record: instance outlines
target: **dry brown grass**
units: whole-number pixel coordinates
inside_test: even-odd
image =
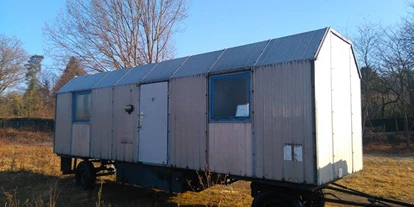
[[[406,138],[402,132],[373,132],[368,130],[363,140],[364,144],[363,148],[365,153],[370,154],[388,154],[397,155],[414,156],[414,143],[412,142],[410,146],[411,151],[407,149]],[[412,132],[411,138],[414,136]]]
[[[73,175],[62,176],[59,169],[60,159],[53,153],[50,134],[45,134],[33,132],[20,132],[12,130],[0,135],[0,206],[32,206],[36,207],[45,206],[98,206],[102,207],[113,206],[236,206],[250,206],[252,201],[249,182],[240,181],[227,186],[217,185],[201,192],[189,192],[171,195],[163,191],[130,185],[124,185],[114,182],[114,176],[98,178],[96,187],[89,191],[80,191],[74,186]],[[414,159],[410,158],[367,156],[364,159],[364,170],[340,181],[338,183],[369,193],[410,202],[414,202]],[[17,137],[12,137],[13,133]]]
[[[241,206],[250,206],[252,201],[252,197],[250,195],[250,183],[245,181],[239,181],[227,186],[221,185],[217,185],[200,192],[186,192],[181,194],[176,197],[173,197],[169,200],[180,206]]]
[[[7,143],[14,144],[23,144],[30,145],[34,144],[38,145],[45,144],[52,145],[53,139],[53,133],[51,132],[36,131],[32,129],[28,129],[20,130],[12,128],[0,128],[0,144],[3,143],[3,144]]]
[[[406,144],[401,142],[399,143],[376,142],[371,142],[373,143],[367,143],[364,147],[364,152],[370,154],[377,154],[382,155],[386,154],[391,155],[396,155],[396,154],[404,156],[414,156],[414,143],[412,144],[411,145],[410,150],[407,149],[407,145]]]
[[[48,176],[60,176],[60,161],[59,157],[54,154],[51,145],[27,145],[7,143],[7,144],[2,143],[0,146],[0,157],[3,157],[0,160],[0,171],[5,172],[29,171],[33,173],[36,173]]]
[[[338,183],[357,190],[371,194],[388,198],[401,200],[414,203],[414,157],[391,157],[365,156],[364,161],[364,170],[344,179],[340,180]]]

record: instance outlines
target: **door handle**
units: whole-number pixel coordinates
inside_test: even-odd
[[[142,111],[139,116],[139,121],[138,128],[140,129],[142,127],[144,120],[144,114]]]

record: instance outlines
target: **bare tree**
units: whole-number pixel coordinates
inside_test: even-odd
[[[353,38],[356,51],[359,60],[359,66],[361,67],[362,81],[361,89],[362,91],[362,114],[363,112],[362,120],[363,124],[362,129],[364,135],[365,133],[365,126],[369,124],[369,120],[379,117],[375,117],[378,111],[378,104],[379,100],[376,100],[379,98],[378,94],[381,94],[378,89],[381,84],[380,77],[375,67],[377,60],[376,56],[377,52],[377,48],[380,38],[379,28],[379,24],[375,24],[366,21],[357,27],[357,32]],[[384,108],[384,104],[382,104],[382,108]]]
[[[410,96],[413,92],[414,84],[413,74],[414,66],[414,61],[410,56],[410,49],[406,47],[406,40],[402,38],[404,32],[403,27],[399,27],[393,28],[384,29],[382,33],[384,38],[381,42],[378,55],[381,59],[381,72],[387,81],[385,83],[388,89],[394,96],[397,103],[400,108],[400,116],[402,116],[404,121],[404,130],[406,137],[407,150],[410,148],[411,140],[410,135],[411,127],[410,118],[413,114],[412,112],[414,108]]]
[[[22,47],[22,42],[14,37],[8,37],[4,35],[0,35],[0,94],[3,93],[7,89],[17,85],[24,77],[24,68],[23,64],[27,59],[27,55],[25,51]]]
[[[50,44],[49,53],[54,55],[55,60],[66,60],[71,56],[78,58],[86,68],[100,72],[128,67],[132,67],[149,63],[162,61],[173,57],[174,53],[174,45],[172,41],[173,35],[178,31],[177,24],[183,20],[187,15],[186,0],[67,0],[65,9],[59,13],[54,23],[45,25],[44,30],[45,35]]]
[[[374,23],[365,21],[364,23],[360,24],[357,28],[357,33],[354,39],[354,43],[357,54],[360,60],[360,67],[368,67],[373,68],[376,61],[376,56],[377,46],[379,43],[381,35],[379,30],[380,26],[379,23]]]
[[[400,37],[403,41],[404,45],[407,49],[409,52],[410,58],[413,59],[414,59],[414,13],[409,13],[412,14],[402,19],[403,24],[402,25],[402,30],[401,37]],[[414,11],[414,3],[410,3],[409,5]]]

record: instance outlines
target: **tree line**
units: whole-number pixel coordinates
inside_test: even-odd
[[[43,68],[44,55],[27,55],[20,40],[0,34],[0,117],[53,117],[56,92],[73,77],[89,73],[103,72],[128,67],[163,61],[174,57],[174,47],[173,36],[180,31],[180,24],[187,16],[187,0],[68,0],[65,7],[52,22],[45,24],[44,29],[44,37],[49,46],[44,53],[55,62],[60,75],[54,75],[50,68]],[[364,126],[369,125],[371,120],[389,118],[404,118],[404,131],[407,138],[407,144],[410,144],[410,132],[414,125],[414,15],[409,13],[398,24],[385,26],[380,23],[365,22],[359,25],[356,33],[351,37],[357,53],[362,79],[361,89],[362,93],[362,115]]]
[[[108,71],[124,68],[129,68],[145,64],[163,61],[174,57],[174,46],[173,37],[175,33],[180,31],[179,23],[187,17],[187,0],[67,0],[66,5],[53,21],[45,24],[43,29],[44,37],[48,46],[45,51],[46,57],[52,59],[54,68],[43,68],[44,55],[33,55],[29,56],[22,46],[21,41],[14,37],[9,37],[0,34],[0,117],[54,117],[55,94],[63,85],[76,76],[92,73]],[[56,69],[60,74],[56,75]]]
[[[401,18],[400,22],[394,25],[389,25],[385,26],[380,23],[365,22],[358,27],[358,32],[353,39],[359,59],[359,64],[362,77],[362,83],[361,87],[362,95],[362,110],[364,126],[370,126],[370,120],[376,119],[397,118],[402,118],[404,122],[403,130],[405,134],[407,148],[411,143],[411,131],[414,126],[414,25],[414,17],[412,13],[408,13],[406,17]],[[409,6],[413,9],[414,5]]]
[[[53,77],[42,71],[42,62],[45,56],[39,55],[33,55],[29,57],[25,64],[14,65],[12,61],[7,62],[7,60],[11,60],[14,58],[22,58],[20,57],[5,57],[4,53],[2,53],[3,66],[0,65],[0,77],[14,77],[14,81],[0,81],[0,85],[3,85],[4,90],[0,94],[0,118],[21,117],[54,118],[55,98],[57,91],[74,77],[86,74],[85,69],[81,66],[76,58],[71,57],[65,68],[58,79],[54,81]],[[12,90],[22,86],[25,85],[24,89],[18,90]],[[15,53],[15,55],[23,55],[19,54]],[[12,55],[14,53],[8,53]],[[12,70],[9,68],[15,68]]]

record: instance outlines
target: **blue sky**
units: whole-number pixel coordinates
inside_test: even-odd
[[[191,0],[189,7],[189,16],[181,25],[184,29],[182,33],[177,33],[175,37],[176,57],[191,55],[269,39],[330,26],[348,37],[354,33],[358,25],[364,21],[373,22],[381,21],[385,25],[391,25],[396,23],[410,11],[405,0],[322,0],[292,0],[288,1],[266,0]],[[24,47],[30,55],[37,54],[43,54],[44,41],[42,35],[42,28],[45,21],[53,21],[59,10],[64,7],[65,1],[61,0],[2,0],[0,10],[0,34],[17,37],[24,43]],[[48,62],[47,57],[44,62]]]

